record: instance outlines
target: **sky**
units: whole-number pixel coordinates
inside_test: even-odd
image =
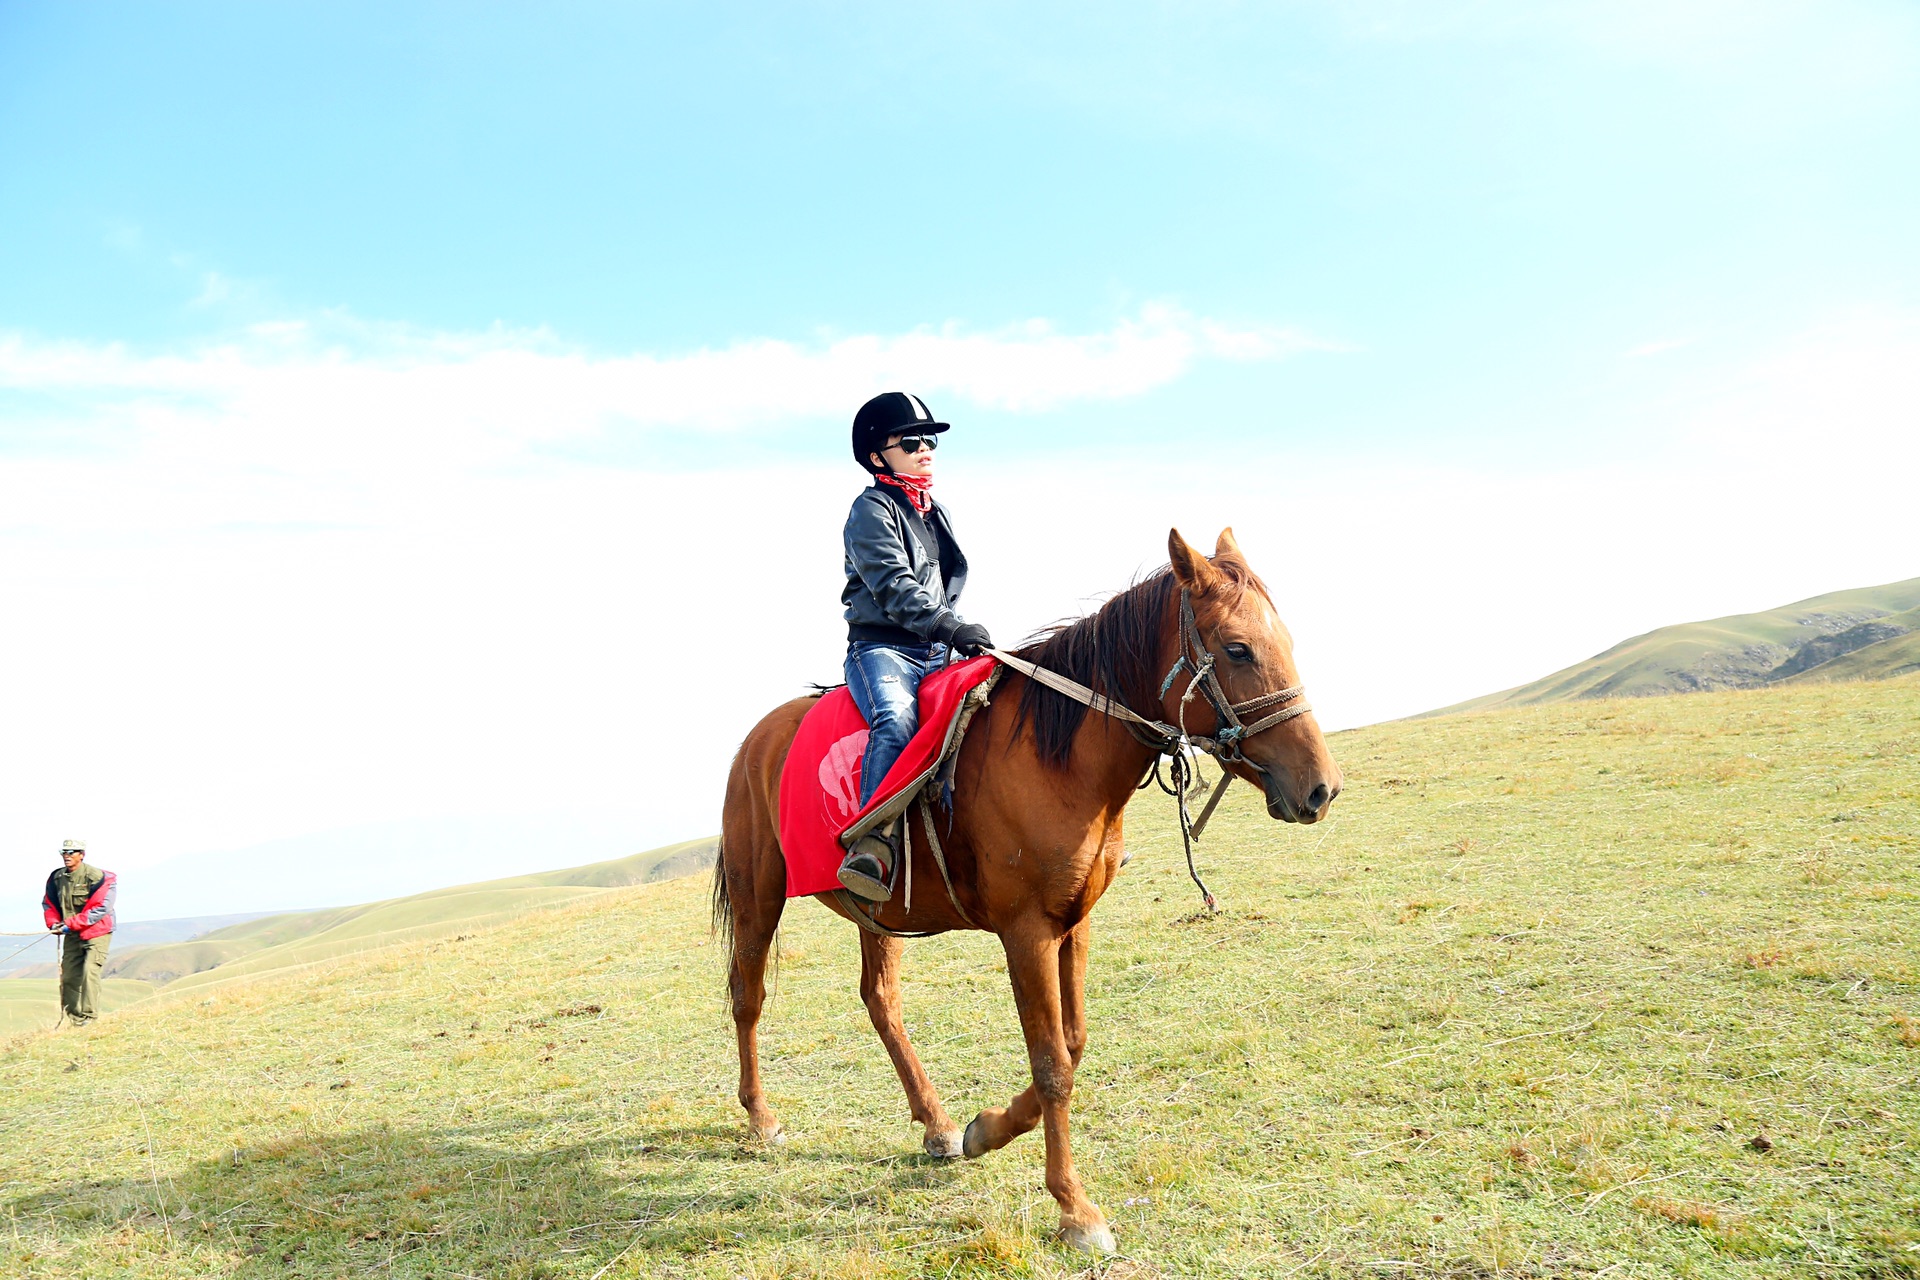
[[[840,671],[840,523],[864,479],[846,452],[851,412],[878,390],[914,390],[948,421],[937,482],[975,569],[961,611],[1005,641],[1075,613],[1163,561],[1170,527],[1207,547],[1229,525],[1275,593],[1324,725],[1362,726],[1521,683],[1652,628],[1920,574],[1911,496],[1920,443],[1920,11],[1902,0],[972,5],[925,11],[878,5],[0,3],[0,883],[11,885],[0,928],[34,929],[39,883],[70,836],[122,876],[125,919],[331,905],[615,856],[716,830],[727,760],[760,714]]]

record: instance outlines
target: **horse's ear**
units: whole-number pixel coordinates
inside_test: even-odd
[[[1221,581],[1221,575],[1206,558],[1188,544],[1177,529],[1170,530],[1168,543],[1169,559],[1174,574],[1182,587],[1202,596]]]
[[[1245,558],[1230,526],[1222,530],[1217,540],[1214,556],[1216,560],[1231,560],[1245,565]]]

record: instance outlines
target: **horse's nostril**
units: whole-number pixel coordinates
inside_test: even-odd
[[[1309,812],[1318,813],[1330,803],[1333,797],[1329,788],[1324,782],[1316,785],[1307,797],[1306,808]]]

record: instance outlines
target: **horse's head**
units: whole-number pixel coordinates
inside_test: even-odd
[[[1176,529],[1169,532],[1169,553],[1173,575],[1192,607],[1194,640],[1213,659],[1212,666],[1227,704],[1256,704],[1238,718],[1253,727],[1294,700],[1271,700],[1268,696],[1302,686],[1290,634],[1278,616],[1267,589],[1245,560],[1230,528],[1221,532],[1211,560],[1190,546]],[[1223,767],[1263,789],[1269,816],[1291,822],[1312,823],[1324,818],[1344,781],[1310,710],[1254,732],[1236,744],[1242,758],[1223,760]],[[1184,709],[1189,731],[1217,735],[1229,726],[1199,690]],[[1166,710],[1176,718],[1192,673],[1183,669],[1166,694]]]

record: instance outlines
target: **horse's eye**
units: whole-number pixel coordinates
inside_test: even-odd
[[[1240,643],[1231,643],[1224,646],[1226,654],[1232,661],[1242,663],[1251,662],[1252,654],[1248,646]]]

